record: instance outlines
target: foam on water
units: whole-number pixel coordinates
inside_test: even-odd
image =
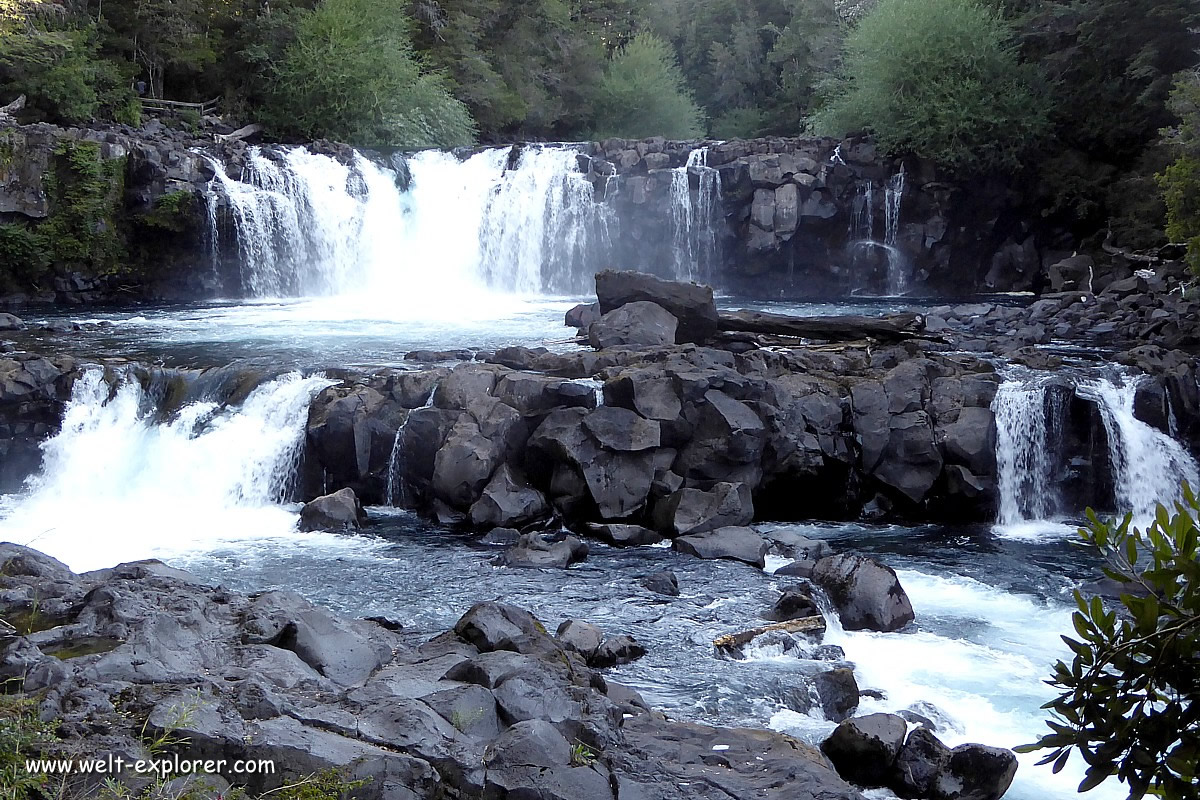
[[[188,404],[166,422],[160,422],[135,376],[117,377],[113,386],[100,368],[92,368],[77,381],[59,433],[43,444],[44,468],[22,494],[6,497],[0,510],[0,535],[8,540],[38,548],[78,571],[111,566],[122,561],[219,550],[235,543],[306,545],[337,551],[360,546],[363,540],[320,534],[297,534],[295,509],[281,505],[290,492],[302,444],[309,402],[330,380],[289,374],[260,385],[236,408],[225,409],[207,401]]]

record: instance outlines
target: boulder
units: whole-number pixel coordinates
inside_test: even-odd
[[[596,290],[601,312],[606,313],[631,303],[646,301],[656,304],[670,312],[678,321],[675,341],[703,343],[715,335],[718,329],[718,317],[712,288],[695,284],[666,281],[644,273],[632,272],[619,272],[608,270],[596,274]]]
[[[674,549],[703,559],[728,559],[740,561],[753,565],[761,569],[765,567],[765,557],[769,546],[753,529],[746,527],[728,526],[697,534],[692,534],[678,537],[673,542]]]
[[[367,517],[354,491],[348,487],[334,493],[317,498],[304,505],[301,511],[299,526],[301,531],[328,531],[339,532],[359,529],[367,522]]]
[[[665,570],[645,576],[641,581],[642,586],[652,592],[668,596],[680,596],[678,577],[671,571]]]
[[[24,326],[24,321],[18,317],[10,313],[0,312],[0,331],[8,331],[21,330]]]
[[[775,621],[784,621],[819,615],[819,611],[811,595],[811,589],[806,585],[799,585],[785,588],[782,594],[765,617]]]
[[[599,648],[604,640],[604,634],[600,629],[589,623],[578,620],[567,620],[562,623],[556,631],[555,638],[565,647],[581,654],[585,660],[589,660]]]
[[[483,653],[499,650],[516,650],[514,643],[526,637],[545,636],[544,627],[529,612],[514,606],[495,602],[482,602],[471,607],[455,625],[454,631],[459,637],[473,645]]]
[[[994,413],[988,408],[967,407],[960,410],[957,420],[945,429],[943,444],[947,459],[955,463],[968,467],[975,476],[995,474],[996,427]]]
[[[655,510],[656,521],[660,529],[671,535],[699,534],[723,527],[748,525],[753,519],[754,511],[750,489],[743,483],[722,482],[715,484],[709,491],[689,488],[677,491],[659,503]]]
[[[858,707],[860,699],[860,691],[852,668],[845,667],[818,674],[813,680],[824,714],[830,721],[841,722],[850,717]]]
[[[501,734],[488,751],[487,762],[489,769],[508,767],[532,767],[547,768],[569,765],[571,757],[571,746],[551,723],[536,719],[516,723]]]
[[[588,660],[589,665],[596,668],[604,668],[629,663],[645,655],[647,651],[644,647],[631,637],[627,635],[618,635],[605,638]]]
[[[847,630],[873,630],[887,632],[899,630],[915,619],[911,603],[892,569],[866,557],[849,554],[840,554],[821,559],[814,567],[812,580],[826,592],[838,611],[843,627]]]
[[[482,434],[479,424],[469,415],[463,415],[450,430],[445,441],[437,451],[434,461],[432,488],[436,496],[454,508],[467,509],[478,499],[502,459],[502,446]]]
[[[829,758],[839,775],[854,784],[870,788],[887,786],[892,777],[894,764],[900,752],[908,727],[902,718],[888,714],[872,714],[867,716],[850,718],[840,723],[831,736],[822,743],[821,749]]]
[[[563,569],[586,558],[588,554],[588,546],[573,535],[557,540],[545,533],[528,533],[521,536],[518,541],[504,552],[501,561],[505,566],[527,568],[556,568]]]
[[[965,744],[954,748],[951,752],[949,768],[939,776],[932,795],[935,800],[999,800],[1006,792],[1014,779],[1018,766],[1017,758],[1010,750],[977,744]]]
[[[592,324],[600,319],[602,315],[599,303],[578,304],[565,313],[565,326],[574,327],[586,331]]]
[[[658,544],[664,538],[654,531],[637,525],[625,524],[588,524],[586,527],[589,532],[598,537],[617,547],[629,547]]]
[[[583,418],[584,428],[595,437],[602,446],[610,450],[625,452],[636,452],[653,449],[660,446],[660,426],[657,421],[645,419],[633,411],[623,408],[602,405]]]
[[[501,464],[484,489],[481,498],[470,507],[471,523],[478,527],[514,527],[541,519],[549,514],[549,505],[541,492],[531,487],[522,475],[507,464]]]
[[[938,739],[931,731],[924,727],[918,727],[909,734],[893,766],[893,773],[889,786],[902,798],[933,798],[938,781],[949,769],[951,761],[951,750]]]
[[[650,302],[636,302],[627,304],[605,314],[589,327],[589,341],[594,348],[599,349],[622,346],[651,347],[674,344],[678,322],[674,316],[657,304]]]

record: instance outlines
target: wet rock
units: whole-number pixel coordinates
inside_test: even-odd
[[[619,635],[606,637],[588,660],[589,665],[598,668],[604,668],[629,663],[645,655],[647,651],[644,647],[631,637],[627,635]]]
[[[556,632],[555,637],[563,646],[580,653],[587,661],[594,655],[604,639],[603,631],[591,624],[578,620],[567,620],[561,624]]]
[[[517,526],[542,519],[548,515],[550,508],[543,494],[530,486],[524,477],[507,464],[502,464],[485,487],[479,500],[471,506],[470,517],[472,524],[478,527],[492,526],[503,527]]]
[[[892,776],[892,769],[902,747],[907,729],[905,721],[899,717],[888,714],[872,714],[867,716],[851,718],[840,723],[831,736],[822,743],[821,748],[842,777],[854,784],[870,788],[887,786]]]
[[[950,768],[951,752],[931,731],[922,726],[912,731],[902,747],[893,767],[893,774],[889,785],[901,798],[930,798],[934,796],[937,782]]]
[[[1018,768],[1018,762],[1012,751],[978,744],[965,744],[954,748],[951,752],[949,768],[938,777],[933,794],[934,800],[999,800],[1009,788]]]
[[[586,331],[592,324],[600,319],[602,315],[599,302],[590,304],[578,304],[566,312],[565,319],[565,326],[574,327]]]
[[[653,573],[641,579],[641,585],[652,592],[668,596],[680,596],[678,577],[671,571],[665,570],[660,572]]]
[[[617,547],[631,547],[656,544],[662,541],[663,537],[651,530],[637,525],[623,524],[588,524],[586,529],[594,535]]]
[[[564,569],[573,564],[584,560],[588,554],[588,546],[573,535],[557,540],[545,533],[528,533],[521,536],[515,544],[507,549],[502,558],[502,563],[507,566],[529,568],[553,568]]]
[[[776,602],[766,617],[775,621],[781,621],[792,620],[817,615],[819,611],[814,602],[811,594],[811,590],[808,586],[800,585],[785,588],[781,596]]]
[[[892,569],[865,557],[848,554],[842,554],[821,559],[814,568],[812,580],[826,592],[837,609],[845,630],[874,630],[887,632],[899,630],[915,619],[911,603]]]
[[[603,349],[621,346],[644,347],[664,346],[674,343],[678,321],[669,312],[652,302],[635,302],[620,307],[607,313],[589,327],[589,341],[594,348]]]
[[[751,528],[745,527],[728,526],[697,534],[690,534],[676,538],[673,542],[674,549],[703,559],[732,559],[753,565],[761,569],[765,566],[765,557],[769,548],[766,542]]]
[[[679,418],[682,408],[680,399],[670,380],[659,369],[645,368],[626,371],[605,383],[605,395],[608,403],[634,410],[647,419],[669,422],[673,422]]]
[[[546,636],[544,628],[529,612],[514,606],[493,602],[482,602],[471,607],[455,625],[454,633],[484,653],[499,650],[514,650],[514,643],[526,637]]]
[[[432,488],[436,496],[454,508],[468,508],[479,498],[502,459],[503,453],[500,445],[482,434],[479,423],[465,414],[450,430],[444,443],[438,449],[434,460]]]
[[[596,291],[601,311],[605,313],[629,304],[648,301],[665,309],[678,320],[677,338],[671,341],[702,343],[712,337],[718,330],[718,317],[711,287],[687,283],[665,281],[648,274],[635,272],[617,272],[609,270],[596,274]]]
[[[968,467],[974,475],[990,475],[995,473],[996,426],[994,414],[989,408],[966,407],[961,409],[955,422],[945,428],[943,443],[948,460]]]
[[[23,329],[25,323],[21,318],[9,313],[0,312],[0,331],[11,331]]]
[[[810,560],[796,560],[779,568],[772,574],[782,577],[796,577],[810,579],[813,574],[815,566],[817,562]]]
[[[352,489],[344,488],[332,494],[320,497],[304,505],[301,511],[299,525],[300,531],[331,531],[336,532],[360,529],[367,520],[366,514]]]
[[[814,677],[814,684],[821,702],[822,709],[827,719],[836,722],[841,722],[851,716],[859,706],[860,691],[852,668],[841,668],[821,673]]]

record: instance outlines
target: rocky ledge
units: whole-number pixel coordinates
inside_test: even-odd
[[[570,620],[552,637],[531,613],[492,601],[473,606],[451,630],[428,641],[384,619],[352,620],[337,616],[285,590],[245,596],[201,584],[188,574],[151,560],[78,575],[47,556],[17,545],[0,544],[0,614],[9,624],[0,644],[0,678],[9,682],[9,702],[27,702],[54,730],[37,755],[124,763],[107,776],[76,775],[64,787],[69,796],[87,796],[104,776],[125,786],[128,792],[180,796],[190,787],[208,798],[228,791],[230,778],[255,795],[307,776],[335,769],[354,797],[405,800],[477,797],[552,800],[640,800],[758,798],[848,800],[862,797],[834,768],[866,786],[924,781],[912,796],[952,800],[993,800],[1003,794],[1016,766],[1011,754],[973,744],[950,751],[925,731],[908,736],[902,719],[878,715],[844,722],[820,750],[784,735],[762,730],[718,728],[672,720],[648,708],[635,691],[608,680],[597,668],[641,654],[629,636],[605,637],[588,624]],[[274,772],[194,776],[137,773],[135,761],[225,761],[269,760]]]

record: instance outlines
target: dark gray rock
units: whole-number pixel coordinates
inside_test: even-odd
[[[673,549],[704,559],[732,559],[753,565],[761,569],[765,566],[765,557],[769,548],[766,542],[752,529],[747,527],[727,526],[702,533],[680,536],[673,541]]]
[[[946,427],[943,442],[947,459],[954,463],[968,467],[975,476],[995,474],[996,428],[994,413],[988,408],[967,407],[961,409],[955,422]]]
[[[570,536],[556,540],[544,533],[531,532],[521,536],[515,544],[507,549],[502,558],[502,562],[505,566],[527,568],[551,568],[564,569],[573,564],[585,560],[588,554],[588,546],[576,537]]]
[[[484,653],[496,650],[515,650],[514,643],[526,637],[546,636],[545,629],[529,612],[511,605],[494,602],[483,602],[473,606],[455,625],[454,632]]]
[[[813,680],[826,718],[835,722],[841,722],[851,716],[859,706],[860,691],[852,668],[838,668],[815,676]]]
[[[999,800],[1009,788],[1018,768],[1018,762],[1012,751],[978,744],[966,744],[953,748],[949,768],[938,777],[932,797],[936,800]]]
[[[10,313],[0,312],[0,331],[13,331],[23,329],[25,324],[23,320],[16,316]]]
[[[891,778],[894,764],[902,747],[907,729],[905,721],[899,717],[888,714],[872,714],[867,716],[848,719],[839,724],[831,736],[822,743],[821,748],[842,777],[854,784],[870,788],[887,786]]]
[[[754,509],[750,489],[743,483],[720,482],[707,491],[688,488],[676,492],[660,503],[661,509],[655,509],[656,522],[660,522],[660,530],[676,535],[700,534],[723,527],[748,525],[753,519]]]
[[[589,665],[598,668],[610,667],[631,662],[645,655],[647,651],[644,647],[631,637],[627,635],[618,635],[606,638],[588,660]]]
[[[845,630],[874,630],[887,632],[899,630],[915,619],[911,603],[892,569],[873,560],[858,555],[842,554],[822,559],[815,565],[812,580],[826,592],[837,609]]]
[[[938,780],[950,769],[951,751],[931,731],[920,726],[909,734],[893,766],[893,775],[888,785],[902,798],[934,798]]]
[[[651,302],[635,302],[620,307],[607,313],[589,328],[589,341],[594,348],[603,349],[622,346],[641,347],[653,347],[674,344],[678,322],[667,310]]]
[[[305,504],[301,511],[299,525],[300,531],[330,531],[337,532],[360,529],[368,519],[355,493],[349,488],[344,488],[334,493],[323,496]]]
[[[585,331],[602,316],[599,303],[579,304],[566,311],[565,320],[565,326],[574,327]]]
[[[587,524],[587,531],[617,547],[630,547],[657,544],[664,538],[654,531],[637,525],[621,524],[611,524]]]
[[[646,301],[655,303],[670,312],[679,322],[676,341],[704,343],[718,331],[718,316],[711,287],[693,284],[665,281],[648,274],[633,272],[618,272],[609,270],[596,274],[596,290],[601,312],[606,313],[631,303]]]
[[[609,406],[603,406],[596,409],[583,418],[583,426],[604,447],[611,450],[626,452],[635,452],[653,449],[660,446],[660,427],[657,421],[644,419],[636,413],[624,408]]]
[[[545,518],[549,513],[550,507],[543,494],[529,485],[525,477],[508,464],[501,464],[484,489],[480,498],[471,506],[470,517],[472,524],[478,527],[494,526],[499,527],[518,526]]]
[[[641,580],[641,585],[652,592],[668,596],[680,596],[678,577],[672,571],[666,570],[648,575]]]
[[[567,620],[562,623],[556,632],[556,638],[563,646],[580,653],[588,661],[599,648],[604,639],[604,634],[600,629],[589,623],[578,620]]]
[[[571,746],[552,724],[542,720],[529,720],[516,723],[497,738],[490,750],[487,762],[489,769],[524,766],[549,768],[569,765],[571,756]]]
[[[766,617],[775,621],[784,621],[818,615],[819,612],[811,594],[811,589],[805,585],[786,587],[781,596],[776,602]]]

